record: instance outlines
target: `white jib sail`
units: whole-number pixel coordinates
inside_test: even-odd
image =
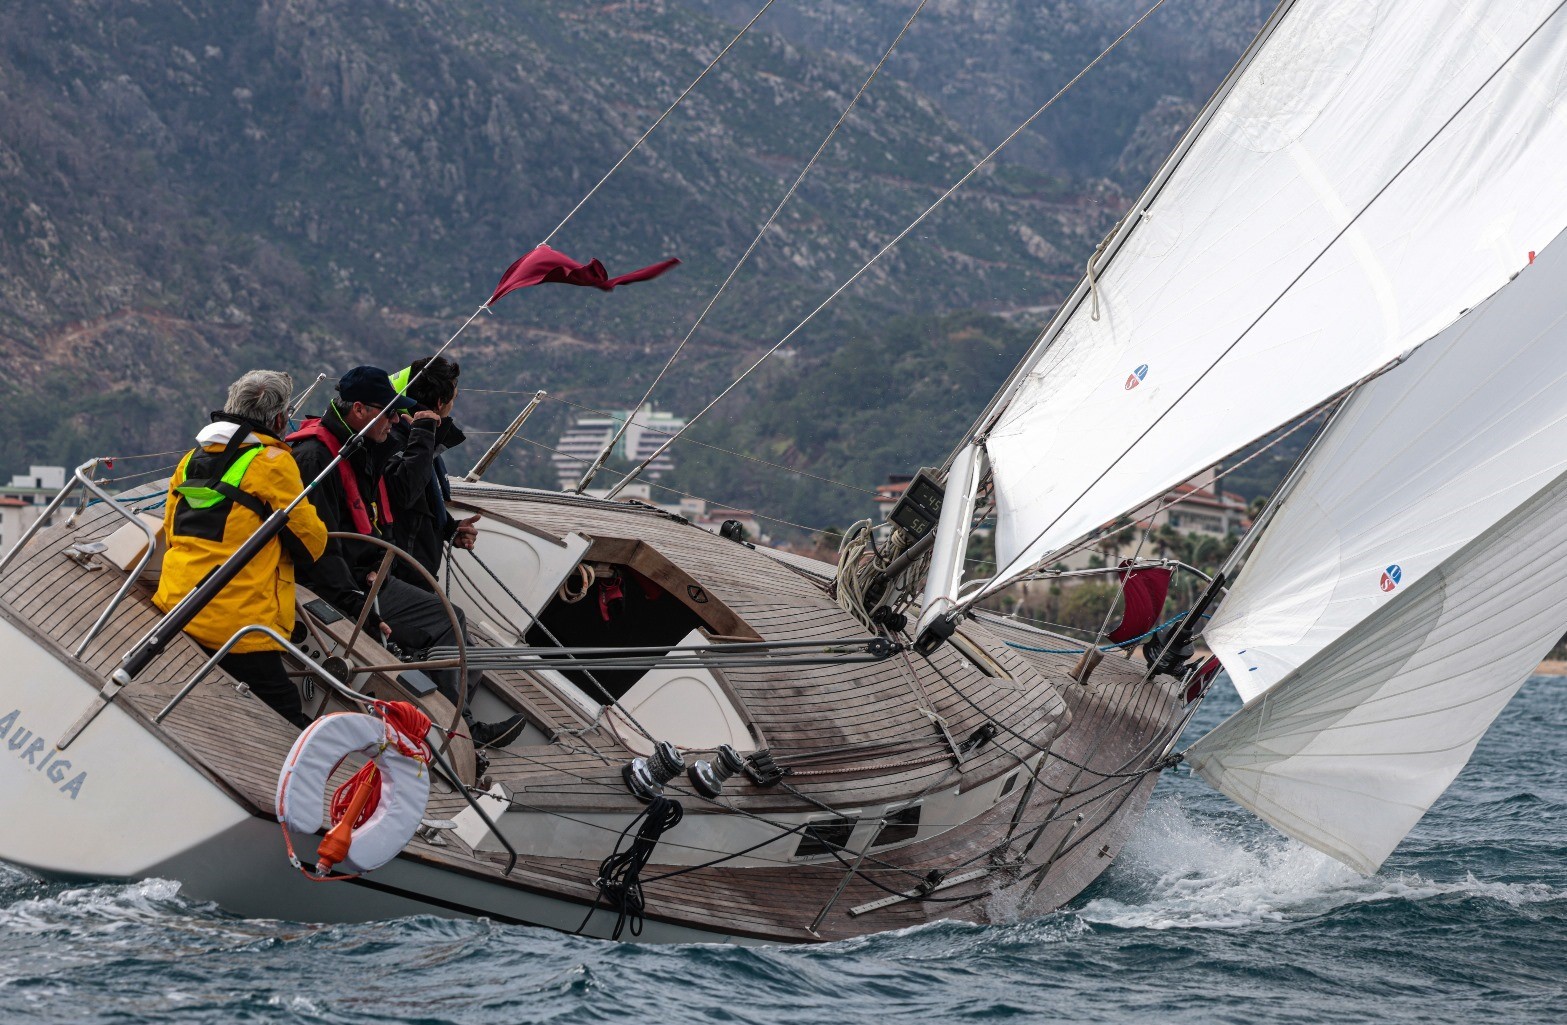
[[[1501,285],[1567,223],[1567,190],[1560,186],[1567,155],[1567,23],[1560,0],[1297,0],[1239,77],[1098,274],[1099,320],[1085,300],[1062,312],[985,439],[996,486],[1000,576],[990,589],[1314,405],[1431,336]]]
[[[1567,237],[1549,246],[1517,279],[1412,354],[1407,362],[1358,390],[1322,436],[1204,635],[1246,701],[1267,690],[1362,619],[1377,611],[1567,468],[1567,279]]]
[[[1460,771],[1483,733],[1562,633],[1567,616],[1567,475],[1563,475],[1374,613],[1197,742],[1186,753],[1186,761],[1217,789],[1285,832],[1359,870],[1374,872]]]

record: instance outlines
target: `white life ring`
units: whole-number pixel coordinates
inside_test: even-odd
[[[340,864],[342,870],[351,873],[369,872],[389,862],[408,844],[421,824],[429,795],[429,776],[423,761],[403,754],[397,743],[401,734],[381,719],[362,713],[335,713],[314,721],[296,740],[281,770],[277,788],[277,819],[285,828],[307,835],[320,831],[325,824],[326,784],[346,756],[358,751],[374,759],[380,773],[380,797],[376,809],[362,825],[353,830],[351,846]]]

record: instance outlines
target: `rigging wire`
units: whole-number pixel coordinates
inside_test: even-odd
[[[1156,0],[1150,7],[1040,107],[983,157],[975,165],[878,251],[803,319],[686,423],[677,434],[636,467],[610,490],[610,498],[634,479],[665,451],[699,419],[715,406],[861,277],[887,253],[895,247],[999,154],[1001,150],[1013,141],[1114,50],[1164,4],[1165,0]]]
[[[706,76],[757,22],[773,4],[776,0],[767,0],[763,5],[720,52],[715,56],[657,119],[647,129],[567,214],[561,221],[538,245],[543,246],[550,242],[655,130],[668,118]]]
[[[920,0],[914,10],[802,169],[783,197],[779,201],[738,261],[730,271],[648,387],[635,408],[639,408],[646,403],[729,286],[749,259],[838,133],[927,4],[928,0]],[[623,423],[594,459],[573,490],[581,494],[603,465],[629,425]]]
[[[1073,500],[1034,536],[1006,566],[998,570],[996,579],[1003,577],[1013,567],[1017,565],[1037,542],[1085,497],[1185,399],[1193,392],[1322,259],[1360,220],[1387,191],[1446,131],[1511,63],[1514,59],[1567,4],[1567,0],[1563,0],[1537,25],[1423,143],[1343,225],[1312,258],[1257,315],[1245,329],[1221,351],[1205,369],[1191,381],[1157,417]],[[987,589],[982,588],[968,599],[968,605],[986,594]]]

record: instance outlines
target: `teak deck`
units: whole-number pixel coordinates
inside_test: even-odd
[[[1008,885],[1023,891],[1049,866],[1028,908],[1047,911],[1072,898],[1111,862],[1139,818],[1158,773],[1144,771],[1160,760],[1185,707],[1168,681],[1143,681],[1141,667],[1110,654],[1085,685],[1069,678],[1075,656],[1021,651],[1003,643],[1072,648],[1073,642],[983,614],[960,628],[1012,678],[992,677],[949,644],[927,661],[910,653],[878,663],[831,667],[727,668],[721,675],[778,763],[793,770],[786,787],[762,788],[737,775],[718,802],[706,802],[679,777],[667,790],[685,804],[687,815],[847,811],[915,798],[935,790],[971,790],[1045,751],[1033,781],[1024,770],[1015,791],[979,817],[930,839],[868,856],[834,901],[857,851],[842,851],[842,861],[774,867],[707,867],[646,885],[648,917],[717,932],[786,941],[833,939],[951,917],[985,922],[993,915],[989,894]],[[730,541],[648,508],[532,492],[458,486],[455,503],[559,537],[573,531],[594,539],[588,558],[603,559],[643,546],[700,586],[736,620],[725,633],[768,640],[864,638],[864,629],[836,605],[808,564]],[[201,650],[183,637],[118,699],[147,729],[256,816],[271,818],[278,768],[298,733],[217,672],[160,725],[151,718],[204,661]],[[73,528],[49,527],[0,578],[0,613],[46,645],[94,686],[102,686],[124,653],[159,617],[139,586],[78,660],[69,655],[125,578],[113,565],[90,569],[62,554],[69,543],[105,536],[124,521],[102,506],[87,509]],[[490,752],[489,777],[525,797],[530,809],[619,814],[629,823],[641,808],[622,783],[621,768],[633,755],[612,735],[523,669],[485,672],[491,690],[529,716],[552,743]],[[445,847],[415,839],[402,857],[589,905],[596,897],[597,860],[522,858],[509,878],[493,854],[475,852],[450,833]],[[986,876],[854,917],[848,910],[896,891],[911,890],[933,870],[953,875],[979,869]],[[432,793],[429,817],[450,817],[465,807],[457,793]],[[953,750],[989,722],[998,734],[960,760]],[[438,724],[450,719],[452,706],[437,698],[428,707]],[[618,834],[606,831],[601,858],[613,849]],[[808,927],[830,900],[832,907],[814,933]],[[453,744],[459,763],[473,764],[463,744]]]

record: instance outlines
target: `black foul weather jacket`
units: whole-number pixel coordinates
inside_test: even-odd
[[[441,453],[465,441],[465,435],[449,417],[438,422],[430,419],[416,419],[409,423],[398,422],[393,425],[388,442],[390,450],[386,471],[394,509],[394,521],[391,531],[393,541],[407,551],[433,576],[439,577],[445,546],[454,536],[458,521],[447,509],[450,487]],[[401,579],[428,590],[428,581],[410,567],[402,563],[394,571]]]

